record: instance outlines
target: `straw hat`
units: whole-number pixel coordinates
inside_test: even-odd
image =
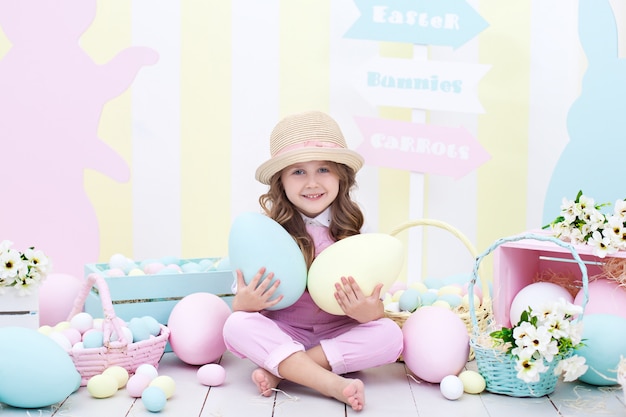
[[[319,111],[308,111],[287,116],[278,123],[273,130],[270,137],[270,150],[271,158],[258,167],[255,176],[258,181],[265,184],[269,184],[272,176],[286,167],[299,162],[316,161],[331,161],[344,164],[351,168],[356,172],[362,167],[364,160],[358,153],[347,148],[346,142],[338,124],[328,115]]]

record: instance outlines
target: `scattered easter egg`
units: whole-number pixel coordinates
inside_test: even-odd
[[[460,317],[449,309],[433,306],[423,306],[416,310],[405,322],[402,327],[404,343],[403,356],[406,365],[417,377],[432,383],[439,383],[446,375],[458,375],[463,369],[469,357],[469,337],[466,325]]]
[[[127,275],[130,276],[140,276],[145,275],[145,272],[142,270],[138,268],[133,268],[129,270]]]
[[[94,330],[92,331],[87,331],[83,336],[83,344],[85,349],[98,348],[103,346],[103,331]]]
[[[416,310],[420,305],[421,301],[420,298],[420,294],[418,290],[413,288],[409,288],[404,291],[399,300],[399,307],[401,311],[405,311],[412,312]]]
[[[436,292],[432,291],[426,291],[420,295],[421,302],[422,306],[430,306],[436,301],[438,297]]]
[[[127,370],[123,367],[118,365],[114,365],[106,368],[102,373],[102,375],[108,375],[113,377],[117,382],[118,389],[123,388],[127,383],[129,379],[129,374]]]
[[[449,306],[453,309],[462,305],[462,296],[458,294],[452,293],[445,293],[441,295],[439,295],[438,300],[446,302]]]
[[[108,398],[114,395],[118,390],[118,381],[114,376],[106,374],[98,374],[93,376],[88,380],[87,385],[87,389],[91,396],[95,398]]]
[[[167,402],[166,394],[164,393],[162,389],[156,386],[148,386],[142,393],[141,397],[143,405],[148,411],[153,412],[159,412],[163,410]]]
[[[144,316],[140,318],[144,321],[144,322],[150,334],[154,336],[158,336],[160,334],[161,330],[161,326],[160,324],[154,317],[150,316]]]
[[[183,362],[193,365],[202,365],[216,361],[226,350],[222,334],[224,325],[231,312],[230,307],[222,298],[210,293],[197,292],[184,297],[175,305],[170,314],[168,321],[168,327],[170,331],[169,343],[173,351]]]
[[[159,375],[150,382],[149,386],[155,386],[161,388],[165,395],[167,399],[171,398],[174,394],[176,389],[176,385],[174,380],[172,377],[165,375]]]
[[[218,364],[207,364],[200,367],[197,372],[197,379],[200,384],[207,386],[219,386],[224,383],[226,377],[226,373],[225,368]]]
[[[626,319],[626,293],[626,289],[623,284],[611,279],[599,278],[588,283],[588,292],[589,298],[585,310],[585,314],[611,314],[620,316]],[[584,298],[584,292],[580,289],[573,302],[578,305],[582,305]]]
[[[149,375],[142,373],[136,373],[130,377],[126,384],[126,390],[129,396],[136,398],[141,397],[142,393],[149,385],[153,378]]]
[[[53,332],[48,336],[53,340],[66,351],[67,351],[71,350],[72,346],[72,344],[68,338],[61,332]]]
[[[335,285],[343,277],[352,276],[358,284],[365,295],[371,295],[374,289],[379,283],[383,283],[382,294],[396,281],[402,267],[404,259],[404,250],[402,242],[394,236],[382,233],[365,233],[356,235],[337,241],[329,246],[316,257],[309,269],[307,287],[314,302],[323,310],[331,314],[340,315],[345,315],[334,296]]]
[[[134,317],[128,323],[128,327],[132,333],[132,340],[136,342],[146,340],[150,338],[151,334],[147,324],[144,320],[138,317]]]
[[[464,391],[464,387],[463,383],[459,377],[455,375],[447,375],[441,380],[440,385],[440,391],[445,398],[449,400],[457,400],[462,396]]]
[[[79,312],[70,319],[70,326],[78,331],[82,334],[93,327],[93,318],[90,313],[84,312]]]
[[[246,212],[235,218],[229,233],[228,249],[230,264],[233,271],[240,270],[243,274],[245,282],[249,283],[257,273],[261,267],[265,267],[267,274],[274,273],[273,281],[280,280],[280,284],[273,296],[273,300],[282,295],[282,300],[268,309],[273,310],[278,310],[289,306],[296,302],[305,291],[307,280],[307,266],[302,253],[294,238],[276,221],[260,213]]]
[[[76,298],[84,283],[84,278],[66,274],[54,273],[50,273],[42,283],[39,288],[39,326],[47,325],[53,326],[62,321],[65,321],[72,310]]]
[[[423,282],[419,281],[415,281],[409,285],[409,288],[412,288],[417,290],[421,293],[427,292],[428,288]]]
[[[432,304],[432,306],[436,306],[448,309],[452,309],[451,308],[450,304],[446,301],[445,300],[437,299]]]
[[[585,345],[576,350],[577,354],[585,358],[588,369],[583,375],[578,378],[582,382],[598,386],[607,386],[617,384],[617,369],[621,358],[626,356],[626,319],[620,316],[611,314],[588,314],[584,313],[583,320],[583,328],[582,337]]]
[[[483,376],[479,373],[475,371],[471,370],[465,370],[458,375],[463,384],[464,392],[471,394],[478,394],[484,391],[486,387],[486,382]]]
[[[158,376],[158,372],[157,368],[153,365],[151,364],[145,363],[138,366],[135,371],[135,375],[138,374],[142,374],[148,376],[151,380],[157,377]]]
[[[153,262],[148,264],[143,268],[143,269],[146,274],[156,274],[164,268],[166,268],[164,264],[160,262]]]
[[[530,307],[534,310],[539,309],[549,303],[557,302],[561,298],[570,303],[574,301],[572,296],[568,290],[554,283],[548,282],[538,282],[527,285],[519,291],[512,300],[510,308],[510,321],[513,325],[518,323],[523,311]]]
[[[69,341],[71,345],[73,345],[81,341],[82,339],[82,335],[78,329],[73,328],[69,328],[67,329],[66,329],[61,332]]]
[[[50,406],[61,401],[74,392],[80,387],[81,377],[68,353],[48,336],[30,328],[9,326],[0,328],[0,402],[13,407],[24,408],[38,408]]]

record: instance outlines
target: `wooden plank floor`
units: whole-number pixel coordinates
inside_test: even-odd
[[[84,386],[56,406],[35,410],[19,409],[0,404],[0,417],[22,416],[89,417],[140,417],[160,415],[170,417],[246,417],[250,416],[271,417],[296,416],[300,417],[391,416],[403,417],[410,416],[428,417],[443,416],[484,417],[505,416],[510,417],[525,416],[542,417],[625,416],[626,412],[622,390],[617,387],[597,387],[579,383],[560,383],[553,394],[540,398],[516,398],[488,393],[477,395],[464,394],[458,401],[447,401],[440,393],[438,384],[415,381],[403,363],[397,363],[353,374],[363,380],[366,386],[366,407],[361,413],[354,412],[335,400],[326,398],[308,389],[289,383],[283,383],[272,398],[260,397],[249,377],[254,367],[249,361],[239,359],[227,352],[220,361],[228,373],[225,383],[218,387],[204,387],[196,381],[197,366],[186,365],[171,352],[165,354],[160,363],[159,374],[172,376],[176,383],[176,391],[159,414],[146,411],[141,401],[131,398],[123,388],[112,397],[104,399],[93,399]],[[468,369],[475,369],[475,362],[468,362]]]

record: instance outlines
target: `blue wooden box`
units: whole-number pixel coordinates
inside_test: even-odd
[[[198,292],[207,292],[220,296],[230,307],[233,296],[232,290],[233,276],[231,269],[205,271],[168,274],[159,274],[113,277],[104,277],[109,289],[114,310],[117,316],[126,321],[130,321],[133,317],[152,316],[161,324],[167,325],[170,313],[178,301],[188,295]],[[85,311],[95,317],[103,317],[102,305],[97,287],[92,289],[85,303]],[[110,267],[107,263],[85,265],[85,276],[94,273],[101,273]],[[181,265],[187,262],[198,262],[203,259],[181,259]]]

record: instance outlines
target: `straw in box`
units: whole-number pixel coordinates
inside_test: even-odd
[[[484,340],[491,341],[491,336],[483,330],[479,329],[473,301],[470,297],[470,314],[473,326],[473,332],[470,338],[470,345],[474,352],[478,370],[486,382],[486,390],[493,393],[509,395],[515,397],[540,397],[552,393],[555,389],[558,379],[554,372],[560,360],[566,359],[574,353],[572,348],[563,356],[554,358],[549,364],[547,370],[542,373],[538,382],[532,382],[528,383],[517,377],[517,372],[513,356],[493,346],[487,346]],[[578,263],[582,276],[582,285],[584,297],[582,305],[583,312],[588,301],[588,278],[586,266],[573,246],[563,241],[550,236],[531,234],[523,234],[499,239],[480,255],[476,259],[471,280],[468,291],[472,290],[477,280],[479,267],[482,260],[501,245],[510,242],[528,239],[552,242],[570,251],[574,260]],[[573,320],[577,321],[582,320],[582,313]]]
[[[104,314],[103,331],[104,346],[96,348],[91,348],[71,350],[69,353],[81,377],[81,385],[85,386],[90,378],[95,375],[100,374],[110,366],[120,366],[126,369],[132,375],[141,364],[149,364],[157,367],[165,349],[170,332],[166,326],[161,325],[161,330],[159,335],[151,338],[133,343],[128,343],[121,328],[125,326],[124,321],[116,316],[111,300],[109,289],[103,277],[95,272],[87,276],[85,284],[76,298],[73,308],[69,315],[68,320],[83,310],[84,304],[91,289],[94,285],[98,288]],[[110,337],[113,332],[118,335],[118,340],[110,342]]]
[[[448,231],[462,242],[474,260],[477,254],[476,250],[468,238],[460,230],[447,223],[439,220],[424,218],[408,221],[397,226],[389,233],[394,236],[399,233],[412,227],[421,226],[433,226]],[[482,302],[475,313],[479,324],[482,330],[486,328],[491,315],[491,303],[488,282],[485,280],[481,280],[482,290]],[[464,322],[470,335],[472,331],[472,323],[468,307],[464,306],[459,306],[453,310]],[[385,311],[385,316],[393,320],[401,327],[412,313],[404,311],[400,312]],[[468,295],[474,292],[468,291]]]

